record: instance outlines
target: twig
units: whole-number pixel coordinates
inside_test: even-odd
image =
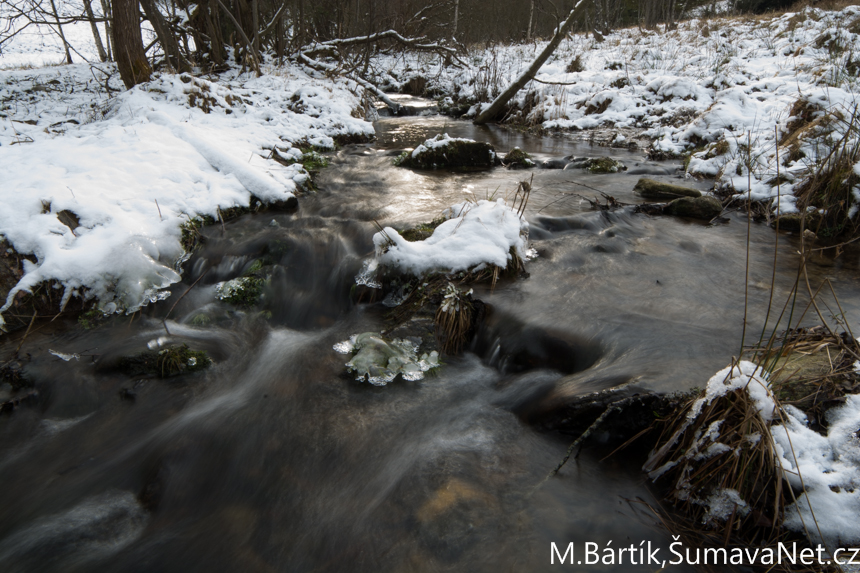
[[[631,396],[612,403],[607,408],[568,448],[566,454],[563,459],[532,491],[532,495],[545,483],[557,474],[570,458],[574,450],[600,426],[610,414],[620,410],[635,400],[640,396]]]
[[[35,308],[34,312],[26,331],[20,342],[18,346],[15,350],[13,354],[14,357],[17,357],[19,352],[25,341],[35,321],[37,315],[37,311]]]
[[[207,274],[211,267],[209,267],[203,272],[173,304],[168,311],[163,320],[165,322],[171,313],[178,304],[194,287],[203,277]]]

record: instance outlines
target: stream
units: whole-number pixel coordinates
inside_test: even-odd
[[[701,387],[740,350],[743,329],[746,257],[749,246],[747,344],[758,339],[768,306],[775,248],[779,259],[773,296],[779,312],[796,277],[798,237],[772,229],[733,212],[719,225],[632,213],[632,208],[600,213],[572,193],[594,198],[598,189],[627,204],[642,202],[631,190],[640,176],[677,182],[678,163],[647,161],[643,151],[598,148],[563,137],[541,137],[429,115],[379,118],[375,143],[343,147],[316,179],[320,191],[301,198],[297,212],[251,215],[203,230],[208,240],[187,263],[188,275],[169,300],[91,331],[60,319],[31,333],[23,347],[41,400],[0,418],[0,560],[4,571],[333,571],[550,571],[550,542],[563,550],[573,540],[579,558],[585,541],[616,547],[650,541],[666,560],[672,539],[636,499],[652,502],[655,495],[638,469],[646,452],[634,446],[601,462],[612,449],[588,446],[554,478],[534,489],[563,456],[573,437],[539,430],[530,420],[573,397],[627,383],[646,390],[673,391]],[[353,303],[349,292],[365,258],[371,255],[374,221],[399,228],[431,220],[469,194],[479,199],[512,195],[518,181],[535,176],[527,211],[531,244],[539,256],[525,265],[530,277],[475,286],[475,296],[494,307],[483,338],[460,357],[448,358],[436,376],[376,388],[353,380],[332,345],[354,334],[382,329],[384,306]],[[611,156],[627,164],[628,172],[595,175],[579,170],[494,170],[464,173],[416,172],[391,165],[398,152],[440,132],[491,142],[501,154],[518,145],[538,161],[570,155]],[[140,353],[160,338],[207,350],[216,364],[204,373],[164,380],[131,378],[105,366],[118,356]],[[216,299],[215,284],[242,275],[263,252],[276,260],[274,275],[264,294],[270,315],[240,312]],[[857,254],[850,250],[838,257],[816,256],[808,267],[812,285],[830,277],[851,324],[860,318]],[[19,343],[20,333],[0,338],[0,354],[7,357]],[[630,571],[631,565],[583,565],[582,571]],[[48,350],[82,355],[66,363]],[[132,389],[135,400],[120,399],[122,389]],[[688,182],[706,190],[709,182]],[[205,272],[196,288],[181,296]]]

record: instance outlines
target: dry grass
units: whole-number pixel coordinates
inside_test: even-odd
[[[744,387],[726,393],[705,404],[698,415],[691,418],[692,400],[665,427],[655,451],[646,463],[645,468],[656,481],[668,484],[669,490],[667,497],[690,523],[707,532],[721,531],[723,545],[739,542],[749,546],[771,546],[783,536],[780,525],[786,500],[782,477],[776,466],[776,457],[768,426]],[[710,514],[708,499],[719,491],[733,489],[749,505],[746,509],[737,507],[725,521]],[[726,446],[712,446],[719,443]]]
[[[860,223],[852,216],[858,207],[852,193],[855,186],[860,185],[860,177],[854,170],[854,166],[860,159],[860,109],[856,107],[846,115],[838,111],[828,113],[827,117],[837,126],[835,133],[841,133],[839,139],[832,143],[827,142],[823,157],[815,168],[795,191],[798,201],[798,207],[802,212],[808,207],[813,206],[824,210],[820,228],[814,231],[821,237],[855,236],[860,228]]]
[[[436,337],[439,347],[443,353],[450,355],[458,354],[468,341],[468,334],[472,327],[473,309],[470,299],[472,291],[464,292],[460,291],[454,284],[449,282],[442,302],[435,314]]]

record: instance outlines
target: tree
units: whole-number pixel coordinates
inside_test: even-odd
[[[137,84],[148,81],[152,71],[144,53],[140,24],[140,17],[138,0],[114,0],[112,5],[114,46],[114,55],[121,78],[127,89],[130,89]]]
[[[475,124],[484,124],[496,118],[511,98],[531,80],[533,79],[537,72],[552,54],[567,34],[585,0],[578,0],[565,21],[558,26],[552,39],[524,73],[518,78],[484,110],[474,120]]]

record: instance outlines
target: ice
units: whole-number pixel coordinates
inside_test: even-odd
[[[78,354],[68,354],[49,349],[48,352],[64,361],[68,362],[73,359],[78,361],[80,357]]]
[[[333,346],[334,350],[343,354],[356,353],[345,366],[356,375],[356,380],[368,382],[373,385],[382,386],[391,382],[400,374],[404,380],[411,381],[422,380],[428,371],[439,366],[438,352],[434,351],[417,356],[419,345],[409,340],[396,338],[388,339],[375,332],[369,332],[351,336],[349,340],[340,342]]]

